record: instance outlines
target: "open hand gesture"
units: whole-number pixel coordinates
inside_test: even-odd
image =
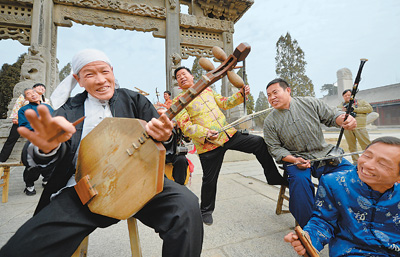
[[[30,124],[34,131],[30,131],[27,127],[19,127],[18,130],[21,136],[29,140],[33,144],[39,148],[43,153],[48,153],[57,148],[59,144],[68,140],[69,140],[76,131],[74,125],[61,116],[52,117],[48,108],[43,105],[39,105],[37,109],[39,114],[39,117],[34,110],[30,109],[25,111],[25,115]],[[60,131],[66,132],[56,137],[55,137]]]

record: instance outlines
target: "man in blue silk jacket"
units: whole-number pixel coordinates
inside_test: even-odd
[[[318,250],[322,250],[323,246],[329,243],[329,256],[333,257],[340,256],[400,256],[400,143],[400,139],[395,137],[382,137],[374,140],[367,148],[358,160],[358,167],[351,169],[322,176],[319,186],[312,216],[304,229],[308,234],[313,246]],[[290,242],[299,255],[303,255],[306,251],[294,233],[290,233],[284,237],[285,242]]]

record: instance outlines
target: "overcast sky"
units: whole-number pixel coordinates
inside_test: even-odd
[[[336,71],[342,68],[350,68],[354,80],[361,58],[369,59],[364,68],[359,89],[373,88],[400,82],[400,6],[400,0],[305,0],[301,1],[285,0],[276,1],[264,0],[256,0],[253,5],[235,25],[234,42],[235,46],[242,42],[250,43],[252,49],[246,61],[246,69],[252,93],[256,99],[261,91],[265,91],[265,85],[276,77],[275,70],[276,43],[280,36],[289,32],[305,53],[306,67],[306,75],[313,81],[316,97],[322,97],[321,88],[324,84],[337,82]],[[165,75],[164,40],[152,37],[152,33],[108,29],[74,24],[73,28],[59,28],[57,54],[60,69],[66,65],[77,51],[86,48],[96,48],[104,51],[110,58],[114,67],[115,74],[122,87],[130,88],[137,87],[150,93],[149,99],[156,102],[155,88],[162,92],[165,88]],[[14,63],[19,55],[28,50],[15,41],[4,40],[0,42],[0,63]],[[182,64],[191,68],[194,59],[190,59]]]

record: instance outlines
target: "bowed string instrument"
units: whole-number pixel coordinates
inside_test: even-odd
[[[364,65],[368,60],[364,58],[362,58],[361,60],[360,58],[360,63],[356,78],[352,88],[351,96],[349,102],[345,115],[343,122],[346,121],[352,109],[352,106],[355,100],[355,96],[358,91],[358,86],[361,79],[361,75]],[[343,136],[344,130],[344,128],[342,127],[339,134],[338,140],[336,146],[332,149],[328,155],[329,158],[329,156],[334,157],[331,159],[327,160],[328,165],[336,166],[340,163],[338,158],[335,158],[337,156],[341,154],[342,154],[342,152],[339,147],[340,144]]]

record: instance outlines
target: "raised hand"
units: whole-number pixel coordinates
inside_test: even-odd
[[[348,115],[346,120],[344,120],[346,115],[345,114],[341,114],[343,115],[339,115],[336,119],[336,122],[338,125],[343,127],[343,129],[348,130],[352,130],[356,128],[357,127],[357,123],[355,118],[353,116],[349,115]]]
[[[67,121],[64,117],[60,116],[52,117],[48,108],[43,105],[39,105],[37,111],[38,109],[39,117],[34,110],[30,109],[25,111],[25,115],[30,124],[34,131],[30,131],[27,127],[19,127],[18,130],[21,136],[29,140],[33,144],[39,148],[43,153],[48,153],[57,148],[59,144],[68,140],[69,140],[76,131],[75,126],[71,122]],[[60,135],[56,136],[60,131],[64,131],[64,133]]]

